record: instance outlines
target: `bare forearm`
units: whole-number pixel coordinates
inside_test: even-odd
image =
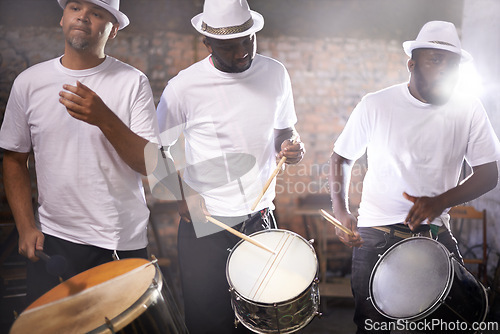
[[[29,172],[27,165],[28,154],[23,154],[11,152],[5,152],[3,162],[3,168],[5,192],[18,229],[21,232],[28,228],[36,228],[33,210],[31,184]]]
[[[474,167],[471,175],[457,186],[436,197],[437,200],[441,202],[444,209],[465,203],[474,199],[482,195],[495,188],[498,182],[498,171],[496,162],[494,162]]]
[[[146,161],[145,156],[148,150],[146,150],[146,145],[158,146],[152,143],[136,134],[129,129],[116,115],[112,114],[111,118],[106,123],[99,126],[108,141],[109,141],[120,157],[127,165],[137,172],[147,176]],[[152,158],[156,158],[154,155]]]
[[[333,153],[330,159],[330,168],[329,179],[330,193],[332,201],[332,207],[335,213],[349,213],[348,195],[352,166],[353,162],[342,157],[335,153]]]

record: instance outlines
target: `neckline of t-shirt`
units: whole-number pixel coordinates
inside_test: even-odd
[[[252,67],[254,67],[256,59],[257,58],[254,58],[250,68],[243,72],[239,73],[229,73],[218,70],[211,62],[210,59],[211,55],[210,55],[205,58],[203,64],[207,67],[209,71],[215,74],[220,77],[230,79],[241,79],[247,77],[251,71]]]
[[[100,64],[92,68],[81,70],[75,70],[69,69],[63,66],[61,60],[63,56],[60,56],[56,61],[56,66],[58,70],[70,76],[77,77],[83,77],[95,74],[105,69],[110,65],[112,61],[112,57],[106,56],[105,60]]]
[[[419,100],[410,93],[409,84],[407,83],[401,85],[404,92],[405,97],[414,105],[421,108],[431,108],[435,107],[433,105]]]

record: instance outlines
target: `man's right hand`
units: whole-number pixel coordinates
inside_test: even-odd
[[[44,245],[44,235],[40,230],[35,227],[27,227],[19,231],[19,254],[20,254],[26,257],[30,260],[34,262],[38,261],[39,259],[35,254],[35,250],[43,251]]]
[[[350,235],[344,232],[340,228],[335,228],[336,234],[341,242],[350,247],[358,247],[362,245],[363,241],[358,231],[356,218],[350,213],[343,214],[336,214],[335,217],[341,222],[343,226],[352,231],[355,235]]]
[[[188,222],[194,222],[198,223],[207,221],[206,216],[211,216],[207,209],[203,197],[198,193],[191,191],[189,195],[182,200],[177,201],[178,209],[180,215],[182,219]]]

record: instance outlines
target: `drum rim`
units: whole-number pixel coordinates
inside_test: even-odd
[[[259,234],[273,232],[288,233],[298,237],[298,238],[303,240],[311,249],[315,260],[316,267],[316,271],[313,277],[315,277],[305,290],[301,292],[297,295],[288,299],[279,302],[267,303],[254,301],[246,297],[241,295],[236,289],[229,275],[229,263],[234,250],[236,250],[240,244],[246,241],[241,239],[231,250],[228,256],[226,263],[226,278],[229,285],[229,291],[232,292],[234,291],[238,296],[246,301],[250,301],[256,305],[261,306],[266,306],[290,302],[303,295],[304,292],[309,291],[312,285],[317,282],[318,278],[319,270],[319,265],[316,253],[313,247],[310,242],[300,235],[292,231],[287,230],[283,229],[268,229],[264,230],[258,231],[248,235],[251,237]]]
[[[444,300],[451,290],[452,284],[450,284],[455,272],[451,259],[455,256],[447,250],[446,247],[439,242],[429,237],[415,236],[404,239],[396,243],[389,248],[381,255],[379,257],[370,275],[369,286],[369,298],[372,304],[377,311],[388,318],[395,320],[404,320],[413,321],[420,320],[432,313],[442,304]],[[373,284],[374,274],[384,258],[386,254],[390,253],[397,247],[404,243],[413,241],[418,239],[421,240],[428,240],[439,246],[442,251],[447,255],[448,271],[446,286],[436,299],[430,305],[427,309],[415,315],[406,317],[396,317],[388,314],[382,310],[377,306],[373,296]]]
[[[104,268],[113,268],[119,263],[122,270],[123,268],[122,264],[126,263],[125,269],[128,264],[133,264],[128,271],[113,276],[108,279],[96,282],[83,289],[76,292],[39,305],[34,302],[26,310],[21,313],[12,326],[10,330],[17,330],[16,326],[23,325],[23,322],[19,322],[26,314],[36,312],[40,309],[46,307],[50,307],[58,304],[63,303],[81,293],[88,293],[90,289],[96,288],[101,285],[109,283],[111,280],[119,278],[141,268],[145,268],[153,264],[156,266],[156,261],[151,261],[141,258],[129,258],[116,261],[111,261],[89,269],[76,275],[52,289],[54,289],[64,284],[68,284],[67,281],[70,281],[93,274],[96,270]],[[113,320],[121,316],[129,310],[130,310],[141,300],[148,294],[151,289],[151,283],[138,299],[116,316],[110,320],[113,322]],[[92,329],[86,333],[100,333],[95,331],[101,328],[101,332],[111,332],[104,322],[102,325]],[[155,280],[158,273],[156,269],[153,277]],[[134,263],[141,263],[135,267]],[[46,294],[51,292],[54,290],[49,290]],[[144,311],[138,314],[138,315],[142,314]],[[128,323],[123,326],[124,328]]]
[[[120,331],[144,313],[150,306],[156,302],[156,299],[151,297],[159,294],[164,285],[160,275],[161,272],[156,261],[151,261],[148,265],[154,265],[155,269],[155,274],[151,283],[144,293],[129,307],[113,318],[109,320],[113,327],[113,331]],[[103,324],[87,333],[90,334],[109,333],[110,329],[106,323]],[[133,315],[133,317],[129,316]],[[140,307],[145,306],[147,307]]]

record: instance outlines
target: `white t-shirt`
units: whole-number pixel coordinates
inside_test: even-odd
[[[146,203],[140,174],[131,169],[119,156],[99,128],[73,118],[59,101],[59,94],[64,84],[76,85],[77,79],[97,93],[107,106],[134,132],[142,137],[157,142],[157,123],[153,97],[147,77],[135,68],[108,56],[103,63],[94,68],[76,71],[64,68],[58,58],[35,65],[21,73],[15,80],[8,102],[4,120],[0,133],[0,147],[14,152],[34,152],[39,198],[38,216],[42,232],[76,243],[93,245],[108,249],[129,250],[147,247],[147,227],[149,212]]]
[[[413,204],[402,196],[404,191],[413,196],[434,196],[442,193],[457,185],[464,158],[471,167],[498,160],[500,156],[500,144],[483,107],[478,99],[456,94],[446,105],[438,106],[423,103],[412,97],[406,83],[393,86],[375,93],[366,95],[353,111],[342,133],[335,143],[334,151],[345,159],[356,160],[367,151],[368,169],[364,179],[362,197],[359,211],[358,226],[375,226],[402,223]],[[447,213],[442,218],[435,220],[434,224],[441,225],[440,220],[446,224]]]
[[[295,113],[290,79],[285,67],[277,61],[257,54],[248,70],[241,73],[227,73],[217,70],[210,62],[208,57],[182,71],[169,82],[163,93],[157,109],[162,145],[173,145],[182,132],[185,138],[186,167],[184,173],[184,178],[191,187],[201,193],[205,200],[207,208],[212,215],[232,217],[245,215],[251,213],[251,207],[276,166],[276,154],[274,146],[274,129],[283,129],[293,126],[297,119]],[[255,210],[259,210],[268,207],[274,208],[272,201],[275,196],[275,180],[273,182]]]

